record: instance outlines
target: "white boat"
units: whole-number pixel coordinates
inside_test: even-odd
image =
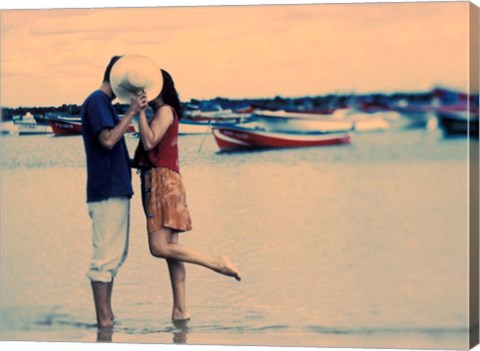
[[[186,115],[189,117],[182,118],[179,122],[179,135],[200,134],[205,134],[210,132],[210,126],[213,124],[228,124],[243,123],[249,120],[251,117],[251,113],[236,113],[231,110],[222,110],[220,111],[215,111],[211,113],[207,112],[193,116],[192,114]]]
[[[17,124],[18,128],[18,134],[21,135],[27,135],[44,134],[48,134],[52,133],[52,129],[50,126],[44,125],[38,125],[35,123],[19,123],[21,124]]]
[[[17,135],[18,133],[18,126],[13,123],[13,121],[8,121],[6,122],[2,122],[1,125],[1,134],[3,135],[8,134]]]
[[[13,133],[17,133],[18,130],[18,135],[26,135],[47,134],[52,133],[52,128],[47,125],[40,125],[35,121],[34,117],[31,113],[27,112],[21,119],[15,119],[14,122],[16,129]]]
[[[432,115],[433,111],[433,107],[429,105],[425,104],[410,104],[405,101],[400,101],[398,104],[392,107],[392,111],[395,111],[401,114],[401,115],[406,121],[404,128],[422,128],[426,127],[429,120]]]
[[[204,134],[209,133],[211,125],[212,124],[208,121],[197,121],[191,120],[183,119],[179,121],[179,135],[183,135]]]
[[[357,132],[372,132],[385,131],[390,127],[390,123],[384,118],[382,112],[370,113],[366,113],[358,111],[351,109],[339,109],[332,114],[332,119],[337,120],[344,120],[353,122],[353,129]]]
[[[353,131],[354,127],[354,123],[351,121],[343,119],[336,119],[332,118],[332,115],[311,113],[300,113],[296,112],[292,113],[281,110],[282,111],[258,111],[253,114],[253,118],[265,126],[267,130],[276,132],[297,133],[332,133]]]

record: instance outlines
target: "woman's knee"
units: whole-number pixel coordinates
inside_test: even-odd
[[[149,249],[152,256],[159,258],[169,258],[170,254],[168,238],[170,233],[162,230],[160,231],[149,234]]]
[[[156,244],[154,243],[150,243],[149,246],[150,254],[155,257],[160,258],[168,258],[168,250],[167,250],[161,245]]]

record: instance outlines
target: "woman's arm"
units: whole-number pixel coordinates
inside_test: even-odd
[[[140,137],[145,150],[148,151],[152,150],[160,141],[162,139],[170,125],[173,123],[174,117],[172,110],[168,106],[163,106],[156,111],[152,121],[149,126],[146,116],[145,109],[141,110],[139,114],[139,123]]]

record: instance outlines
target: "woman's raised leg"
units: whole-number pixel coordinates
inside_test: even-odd
[[[152,255],[159,258],[172,259],[179,261],[200,265],[210,269],[218,273],[233,277],[238,280],[241,280],[240,273],[236,267],[232,264],[226,256],[221,256],[218,258],[213,258],[205,254],[191,248],[181,245],[170,240],[172,231],[166,227],[159,230],[148,234],[149,248]]]

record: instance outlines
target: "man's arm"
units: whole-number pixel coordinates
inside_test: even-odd
[[[111,150],[123,136],[130,124],[133,118],[142,108],[146,107],[147,103],[147,99],[145,93],[135,98],[129,108],[127,112],[117,125],[113,128],[108,128],[104,129],[99,133],[98,137],[101,144],[105,149]]]

